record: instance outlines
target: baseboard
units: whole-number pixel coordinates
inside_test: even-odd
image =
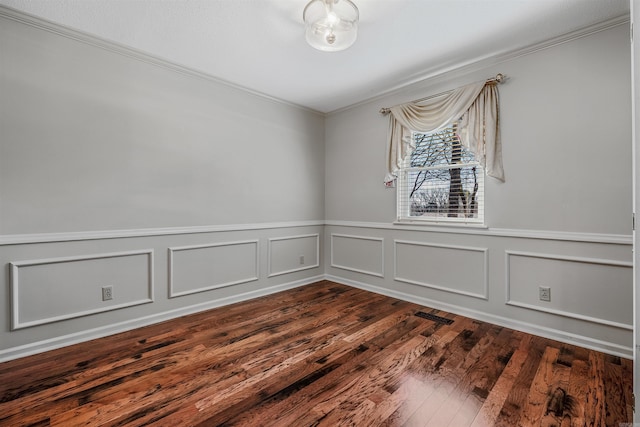
[[[7,349],[0,351],[0,363],[11,360],[64,347],[75,344],[112,335],[191,314],[248,300],[315,283],[324,279],[324,274],[287,283],[260,289],[185,307],[180,308],[135,319],[62,336]]]
[[[331,275],[318,275],[304,279],[244,293],[160,313],[140,318],[36,342],[0,351],[0,363],[11,360],[68,346],[108,336],[191,314],[248,300],[275,293],[311,284],[323,280],[328,280],[383,295],[446,311],[471,318],[570,344],[629,359],[633,359],[633,352],[632,348],[579,335],[571,334],[555,329],[543,327],[474,310],[368,284]]]
[[[599,340],[550,328],[538,326],[533,324],[490,314],[442,302],[360,282],[331,275],[323,277],[327,280],[406,301],[449,312],[467,317],[554,340],[629,359],[633,359],[633,348]]]

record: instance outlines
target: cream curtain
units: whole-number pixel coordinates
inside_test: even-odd
[[[397,178],[397,172],[406,156],[415,148],[411,136],[411,131],[432,132],[457,121],[462,144],[468,149],[472,151],[489,176],[504,181],[499,126],[499,117],[498,94],[496,83],[483,81],[461,87],[445,95],[423,101],[399,105],[390,108],[390,123],[387,148],[387,172],[385,183]]]

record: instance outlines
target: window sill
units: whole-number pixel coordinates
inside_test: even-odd
[[[445,229],[443,228],[470,229],[468,228],[477,229],[487,229],[489,228],[486,224],[482,223],[471,222],[465,223],[456,222],[424,220],[411,220],[403,219],[401,220],[397,220],[393,222],[394,225],[405,226],[412,226],[431,227]]]

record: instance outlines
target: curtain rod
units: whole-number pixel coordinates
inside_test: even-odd
[[[505,81],[506,77],[503,73],[498,73],[495,77],[487,79],[485,83],[495,83],[499,84]],[[423,98],[412,101],[410,102],[418,102],[441,96],[450,93],[454,90],[449,90]],[[384,107],[379,110],[380,114],[386,115],[390,113],[390,107]]]

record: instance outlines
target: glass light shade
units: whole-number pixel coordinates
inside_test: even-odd
[[[338,51],[346,49],[354,43],[357,37],[358,22],[359,14],[358,9],[352,1],[348,0],[311,0],[304,9],[303,16],[306,28],[305,33],[307,42],[313,47],[319,50],[326,51]]]

